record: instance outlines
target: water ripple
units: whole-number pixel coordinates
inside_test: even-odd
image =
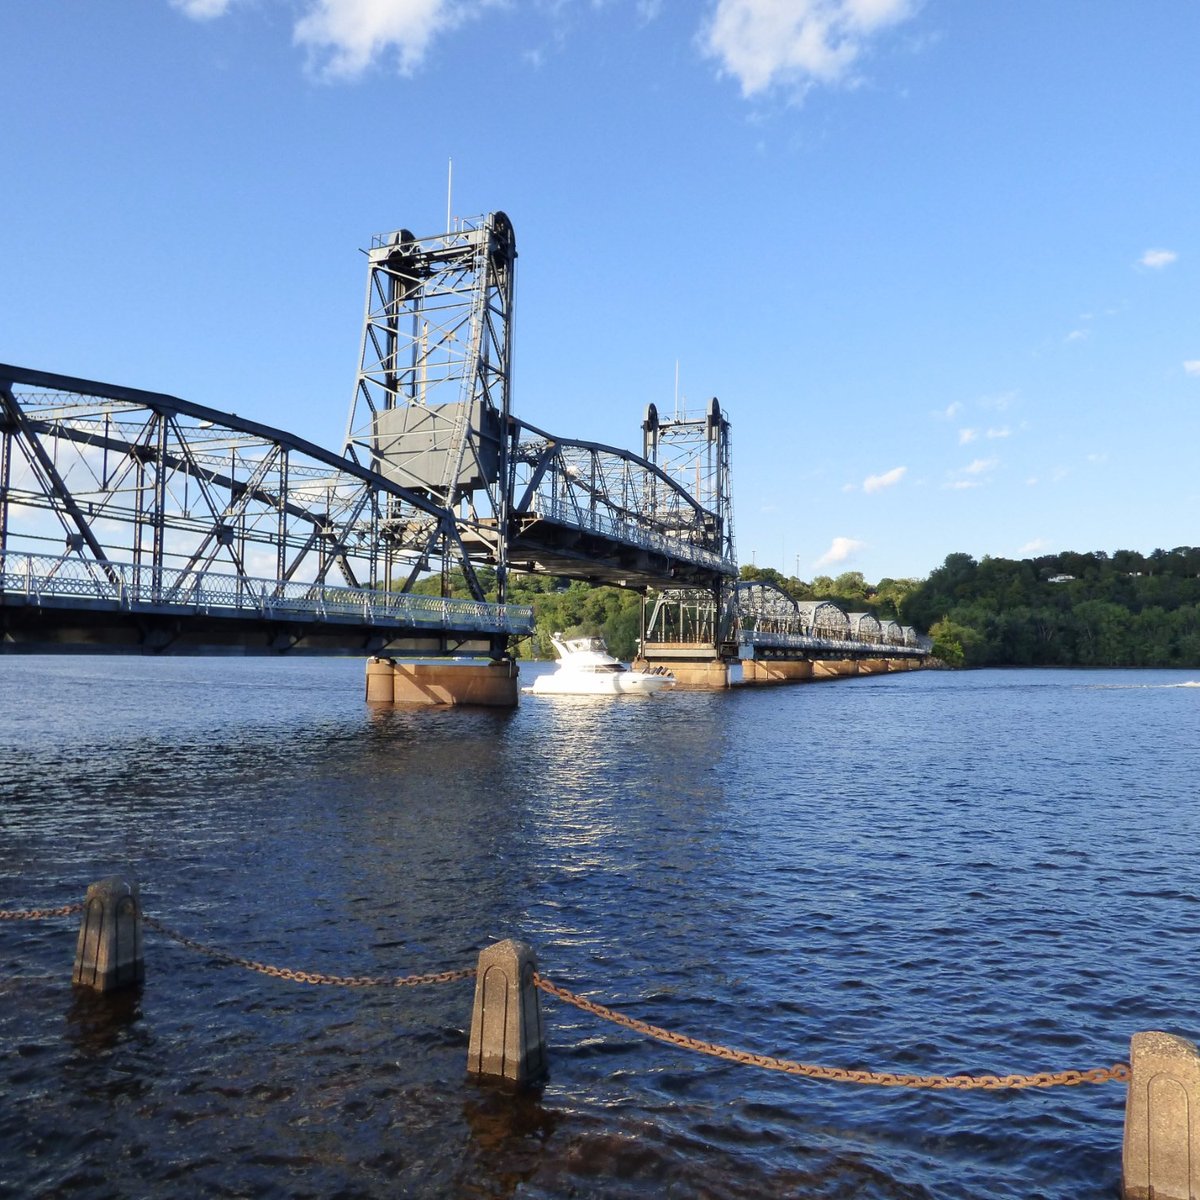
[[[920,1073],[1021,1072],[1107,1065],[1126,1056],[1132,1032],[1157,1027],[1194,1037],[1191,939],[1198,899],[1190,863],[1200,811],[1188,805],[1200,714],[1187,673],[1050,671],[915,675],[612,704],[526,697],[515,713],[367,709],[359,663],[336,661],[0,659],[0,684],[11,732],[0,752],[0,908],[51,906],[78,899],[86,882],[116,871],[139,877],[147,910],[194,938],[264,962],[343,975],[396,975],[468,965],[487,942],[516,934],[532,941],[550,978],[643,1020],[749,1050],[827,1065]],[[464,1079],[470,984],[396,991],[309,988],[227,967],[148,932],[146,987],[114,1001],[71,992],[71,921],[0,926],[0,1193],[95,1199],[114,1195],[596,1197],[1111,1198],[1117,1188],[1124,1093],[1116,1086],[1010,1093],[913,1093],[813,1083],[694,1056],[547,1000],[553,1076],[540,1094],[518,1097]]]

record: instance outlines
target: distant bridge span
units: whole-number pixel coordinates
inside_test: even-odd
[[[685,672],[692,663],[696,674],[722,670],[721,663],[762,664],[762,671],[750,672],[767,679],[774,672],[781,678],[808,677],[799,673],[786,674],[787,664],[844,663],[847,668],[833,673],[850,674],[854,663],[916,664],[927,659],[932,642],[911,627],[880,620],[865,611],[848,613],[833,601],[798,601],[772,583],[743,580],[715,595],[692,589],[669,589],[658,593],[648,621],[641,654],[645,661]]]

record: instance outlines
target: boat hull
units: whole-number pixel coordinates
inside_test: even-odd
[[[675,681],[671,676],[645,674],[638,672],[625,672],[621,674],[587,677],[568,672],[557,671],[548,675],[538,677],[531,686],[522,689],[525,693],[556,695],[649,695],[670,689]]]

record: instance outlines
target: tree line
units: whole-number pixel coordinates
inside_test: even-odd
[[[615,657],[628,660],[636,656],[641,630],[641,594],[631,590],[608,586],[600,586],[556,576],[511,572],[508,579],[507,599],[509,603],[532,606],[536,626],[532,636],[517,643],[514,649],[519,658],[553,659],[554,652],[550,639],[552,633],[600,635]],[[448,574],[444,584],[440,574],[418,581],[412,590],[417,593],[467,598],[471,595],[461,571],[455,569]],[[495,571],[481,566],[476,573],[488,599],[494,601],[497,596]]]
[[[928,631],[934,642],[933,654],[952,665],[1200,667],[1200,548],[1181,547],[1143,555],[1134,551],[1063,553],[1018,560],[950,554],[941,567],[905,596],[901,605],[904,622]]]

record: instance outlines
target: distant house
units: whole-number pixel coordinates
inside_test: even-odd
[[[1070,582],[1074,580],[1075,576],[1068,574],[1060,574],[1048,577],[1047,582],[1053,584],[1058,584]]]

